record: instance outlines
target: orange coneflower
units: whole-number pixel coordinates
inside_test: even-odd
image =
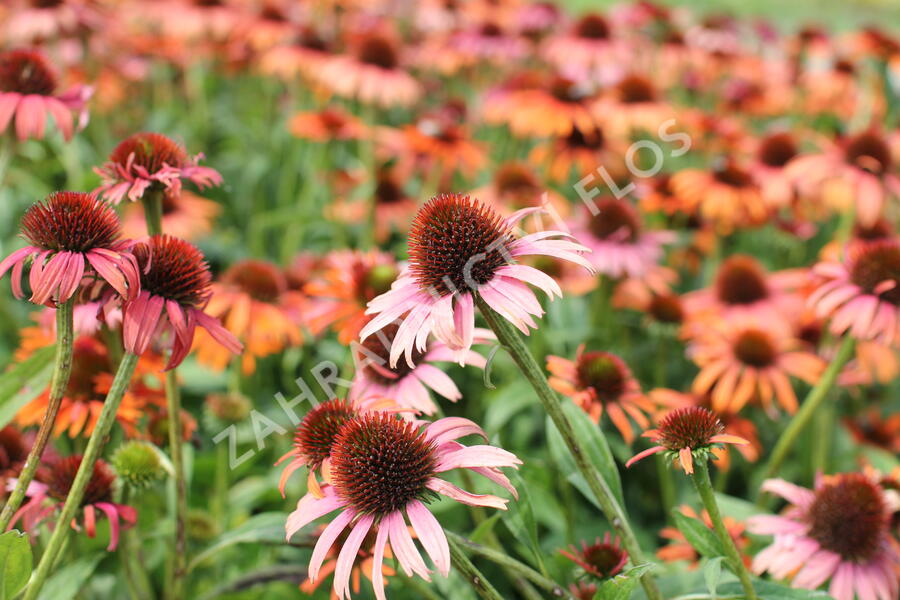
[[[658,407],[641,392],[640,386],[625,363],[618,357],[607,352],[597,351],[585,352],[583,344],[577,351],[575,361],[552,355],[547,357],[547,367],[551,374],[549,382],[554,389],[569,397],[589,415],[594,422],[599,422],[604,413],[608,414],[610,419],[619,431],[627,444],[634,440],[634,433],[629,416],[643,429],[649,426],[648,414],[652,415]]]
[[[309,25],[305,25],[296,29],[291,43],[276,46],[265,51],[260,58],[260,70],[265,74],[271,74],[288,81],[295,81],[298,75],[313,77],[317,70],[331,58],[329,43],[318,31]]]
[[[651,79],[637,72],[625,74],[596,101],[592,108],[610,134],[624,138],[633,133],[643,132],[655,135],[662,124],[676,116],[674,107],[664,99],[662,90],[658,89]]]
[[[698,210],[701,216],[715,225],[721,234],[729,234],[736,228],[761,225],[770,214],[770,208],[764,198],[759,184],[752,173],[732,158],[725,158],[709,170],[695,169],[687,169],[676,173],[672,176],[671,185],[673,191],[689,208]]]
[[[312,305],[305,318],[306,324],[314,335],[318,335],[328,327],[332,327],[338,334],[339,342],[348,344],[356,339],[367,320],[365,312],[368,302],[389,289],[399,273],[399,269],[393,257],[387,253],[343,250],[333,252],[325,258],[321,277],[305,285],[303,290],[308,296]]]
[[[611,301],[614,308],[628,308],[646,313],[653,320],[659,323],[676,325],[681,323],[685,316],[685,309],[681,297],[670,288],[678,281],[678,272],[666,266],[658,265],[651,268],[640,277],[630,277],[620,281],[616,286]]]
[[[583,15],[568,31],[552,36],[545,40],[542,53],[548,61],[561,67],[569,65],[584,69],[620,64],[619,59],[626,59],[624,53],[615,40],[610,22],[600,13],[592,12]]]
[[[164,194],[162,200],[162,230],[174,236],[189,240],[202,238],[211,232],[214,220],[222,211],[218,203],[183,189],[178,195]],[[123,237],[138,239],[147,235],[144,207],[138,203],[129,203],[123,211]]]
[[[289,295],[296,293],[288,290],[286,277],[276,266],[264,261],[248,259],[240,261],[231,266],[212,287],[212,295],[206,309],[208,314],[221,320],[226,329],[232,332],[246,346],[242,358],[243,373],[251,373],[255,368],[256,359],[282,351],[286,347],[299,345],[302,341],[301,332],[291,313],[287,308]],[[207,335],[197,335],[196,347],[199,361],[218,370],[224,369],[231,357],[230,352]]]
[[[699,566],[701,557],[697,551],[687,540],[682,532],[675,527],[665,527],[660,532],[660,537],[668,540],[668,544],[658,550],[656,554],[659,559],[666,562],[681,561],[687,561],[691,570],[695,569]],[[723,522],[736,546],[741,553],[744,561],[748,567],[751,563],[750,556],[743,555],[749,545],[750,541],[745,534],[745,524],[725,515]],[[678,510],[684,515],[692,519],[701,520],[708,528],[712,529],[712,523],[706,509],[699,516],[694,509],[686,505],[682,505]]]
[[[334,140],[357,140],[365,138],[368,134],[369,129],[363,121],[345,110],[337,106],[330,106],[318,111],[302,111],[295,114],[288,122],[288,128],[291,134],[301,139],[309,140],[317,142],[328,142]]]
[[[787,175],[786,165],[800,153],[798,143],[794,135],[786,131],[777,131],[762,138],[757,141],[756,155],[751,170],[760,184],[763,197],[770,206],[780,208],[789,207],[796,193],[794,181]]]
[[[566,182],[574,170],[578,178],[595,173],[601,165],[612,180],[618,183],[625,179],[628,173],[623,156],[624,151],[618,142],[606,136],[602,129],[598,127],[591,136],[587,137],[577,130],[573,130],[571,134],[546,141],[535,146],[529,155],[529,161],[539,169],[543,169],[548,179],[559,182]],[[596,184],[601,186],[602,182],[598,174]]]
[[[481,199],[486,203],[495,207],[505,216],[512,215],[515,211],[525,208],[543,206],[555,217],[567,218],[570,208],[569,202],[558,193],[544,186],[534,168],[527,163],[514,161],[509,161],[497,166],[489,183],[473,191],[473,195]]]
[[[473,139],[467,127],[451,118],[447,113],[443,112],[423,116],[414,124],[403,127],[400,133],[399,141],[402,148],[412,156],[417,162],[421,162],[425,171],[439,169],[440,180],[445,180],[458,171],[469,174],[474,173],[485,163],[486,155],[483,145]]]
[[[824,369],[824,363],[819,357],[800,348],[800,343],[792,335],[786,324],[774,319],[760,319],[749,316],[735,316],[727,320],[710,318],[706,328],[697,332],[689,344],[688,354],[701,369],[694,381],[692,388],[695,394],[711,393],[712,407],[718,411],[737,413],[749,401],[758,401],[769,414],[776,412],[772,403],[775,399],[787,412],[794,413],[799,403],[788,376],[793,376],[812,384]]]
[[[881,410],[876,407],[872,407],[863,414],[852,418],[845,418],[844,423],[857,443],[874,446],[895,454],[900,454],[900,414],[891,414],[883,415]]]
[[[382,107],[399,106],[410,106],[418,100],[422,93],[421,85],[402,65],[403,49],[393,33],[387,30],[374,29],[355,35],[349,40],[350,50],[348,54],[336,55],[322,63],[311,75],[316,80],[332,92],[342,97],[355,98],[367,104],[375,104]]]

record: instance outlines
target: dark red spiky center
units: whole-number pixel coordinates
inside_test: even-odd
[[[854,225],[853,232],[853,238],[869,241],[883,240],[893,238],[895,234],[894,226],[887,220],[883,218],[879,218],[878,220],[871,224],[864,225],[858,222]]]
[[[21,230],[23,237],[33,245],[44,250],[82,252],[98,248],[107,249],[113,246],[120,234],[120,222],[114,210],[109,206],[90,194],[64,191],[52,193],[42,202],[37,203],[28,209],[22,219]]]
[[[376,185],[374,195],[376,203],[383,205],[398,204],[407,198],[400,182],[394,173],[391,170],[381,169],[376,176]]]
[[[109,159],[114,163],[125,166],[130,155],[134,154],[133,165],[142,167],[152,174],[162,169],[164,165],[177,168],[185,166],[190,161],[184,148],[178,143],[164,135],[150,132],[142,132],[133,135],[122,141],[111,153]]]
[[[580,130],[573,128],[571,133],[563,139],[565,147],[575,150],[588,149],[586,150],[598,151],[604,148],[605,144],[605,137],[603,133],[599,128],[595,128],[589,136],[585,136]]]
[[[594,575],[601,578],[609,578],[618,574],[622,569],[627,559],[626,553],[620,548],[610,543],[599,542],[591,545],[584,549],[582,553],[582,558],[585,564],[590,566],[590,572]]]
[[[651,81],[645,77],[633,74],[627,76],[621,80],[617,86],[617,89],[620,101],[624,103],[640,103],[653,102],[657,99],[657,95],[655,87]]]
[[[640,220],[635,210],[627,202],[611,197],[607,197],[596,202],[597,213],[590,216],[589,228],[592,234],[598,238],[603,239],[613,238],[619,241],[635,242],[639,236],[641,228]]]
[[[850,280],[857,285],[866,293],[875,294],[880,285],[889,285],[892,281],[894,286],[878,293],[879,298],[895,305],[900,305],[900,245],[891,241],[876,241],[856,250],[850,265]]]
[[[694,406],[675,410],[662,419],[658,429],[659,435],[658,442],[669,451],[678,451],[685,448],[689,448],[693,450],[710,446],[712,437],[719,434],[724,430],[724,426],[717,416],[711,411],[701,407]]]
[[[401,420],[392,415],[384,413],[367,413],[359,418],[349,422],[340,430],[333,449],[331,463],[332,482],[339,496],[347,501],[357,512],[381,517],[403,508],[414,499],[427,500],[431,495],[427,487],[437,464],[436,449],[415,424]]]
[[[798,152],[798,147],[792,135],[786,132],[781,132],[767,136],[761,143],[758,152],[758,157],[761,163],[767,166],[776,168],[785,166],[788,162],[796,156]]]
[[[394,368],[389,367],[390,349],[399,327],[397,324],[391,323],[377,333],[370,336],[362,343],[363,348],[362,357],[366,362],[364,369],[367,378],[382,385],[395,385],[410,373],[412,369],[403,357]],[[411,356],[413,364],[417,365],[425,353],[414,348]]]
[[[892,157],[890,147],[882,136],[875,132],[865,132],[850,139],[847,143],[845,149],[845,159],[848,163],[875,174],[881,174],[886,172],[892,167]]]
[[[342,426],[357,416],[357,411],[346,400],[334,399],[321,404],[308,412],[295,431],[294,442],[294,447],[306,460],[308,466],[312,469],[317,469],[325,459],[330,456],[333,445]]]
[[[361,40],[357,49],[357,57],[360,62],[389,70],[397,67],[399,63],[399,55],[395,44],[388,37],[378,34],[370,34]]]
[[[267,303],[275,303],[288,286],[284,275],[276,266],[264,261],[250,259],[237,262],[233,265],[223,274],[222,279],[223,284],[236,287],[255,300]]]
[[[727,161],[713,170],[713,177],[718,182],[736,188],[744,188],[749,187],[753,184],[753,179],[751,175],[731,161]]]
[[[500,194],[504,196],[509,196],[518,197],[536,195],[540,190],[540,186],[536,177],[531,169],[526,165],[519,163],[504,163],[496,171],[494,177],[494,184]]]
[[[809,536],[814,539],[824,548],[838,554],[845,560],[860,563],[866,562],[881,550],[887,529],[888,519],[882,491],[864,475],[856,473],[838,475],[835,479],[816,490],[815,498],[808,512]]]
[[[55,74],[44,56],[37,50],[17,49],[0,53],[0,91],[13,92],[25,95],[33,94],[45,96],[53,95],[57,82]]]
[[[431,200],[419,210],[410,229],[409,244],[410,269],[421,287],[433,290],[442,296],[456,291],[473,291],[493,278],[497,269],[511,263],[508,247],[512,240],[511,233],[503,218],[480,201],[458,194],[443,194]]]
[[[648,307],[648,312],[653,318],[662,323],[668,323],[672,324],[681,323],[684,317],[684,310],[680,298],[674,294],[654,294]]]
[[[717,274],[715,284],[715,292],[720,301],[728,305],[743,305],[750,304],[769,298],[769,292],[765,272],[758,262],[752,257],[743,255],[733,255],[722,263]]]
[[[203,255],[194,245],[170,235],[153,235],[147,242],[136,245],[133,252],[140,267],[142,289],[153,295],[174,301],[181,305],[198,307],[204,305],[210,293],[211,274]]]
[[[47,471],[47,478],[48,494],[57,501],[65,501],[70,491],[83,458],[80,454],[57,459]],[[115,475],[104,460],[100,459],[94,465],[93,472],[84,492],[80,506],[87,506],[102,502],[111,502]]]
[[[734,343],[734,352],[737,359],[746,365],[757,368],[763,368],[773,364],[777,355],[777,349],[768,333],[759,329],[748,329],[740,334],[736,339]]]
[[[617,356],[604,352],[586,352],[580,358],[576,366],[577,382],[581,389],[593,389],[599,400],[603,402],[616,402],[626,390],[630,374],[625,364]]]
[[[28,453],[28,449],[19,430],[11,426],[7,426],[0,430],[0,477],[11,474],[15,474],[25,461]]]
[[[55,8],[61,6],[65,3],[65,0],[30,0],[30,5],[34,8]]]
[[[606,19],[602,16],[598,14],[587,14],[578,21],[575,26],[575,33],[578,37],[593,40],[599,40],[608,39],[610,35],[610,28]]]

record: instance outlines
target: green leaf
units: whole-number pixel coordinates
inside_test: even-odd
[[[528,485],[517,472],[510,472],[510,481],[519,493],[519,497],[517,501],[508,504],[508,510],[502,513],[504,522],[513,534],[532,554],[533,564],[537,565],[542,572],[547,573],[543,560],[544,553],[540,547],[537,532],[537,526],[534,514],[534,509]]]
[[[792,588],[778,583],[756,579],[753,579],[753,586],[760,598],[767,600],[833,600],[832,596],[823,591]],[[738,582],[730,582],[722,586],[719,591],[721,596],[732,596],[743,595],[743,590],[741,586]]]
[[[285,543],[285,530],[286,516],[280,512],[269,512],[255,515],[238,527],[223,534],[207,548],[195,556],[188,566],[187,570],[191,571],[204,561],[225,549],[238,544],[263,542],[272,543]]]
[[[586,452],[588,460],[597,467],[600,474],[606,482],[620,506],[624,505],[621,481],[617,465],[606,441],[598,425],[593,423],[583,410],[567,399],[561,402],[562,409],[572,424],[576,440]],[[559,465],[568,473],[567,478],[577,488],[592,502],[596,505],[596,501],[584,478],[578,470],[561,435],[548,417],[547,422],[548,439],[551,452]]]
[[[11,530],[0,535],[0,600],[10,600],[18,594],[28,581],[31,575],[32,567],[32,551],[27,535],[16,530]]]
[[[494,529],[496,524],[503,515],[503,511],[496,511],[491,516],[480,523],[469,536],[470,541],[484,544],[487,538]]]
[[[599,587],[597,592],[594,597],[594,600],[628,600],[639,582],[642,575],[654,566],[649,563],[645,563],[631,568],[619,575],[606,581]]]
[[[707,527],[703,522],[685,515],[678,509],[674,509],[672,513],[678,528],[692,546],[702,555],[708,558],[715,558],[723,555],[719,541],[712,530]]]
[[[0,376],[0,427],[3,427],[10,422],[17,412],[26,404],[44,390],[49,383],[52,375],[55,346],[47,346],[36,351],[25,360],[16,364]]]
[[[721,512],[723,516],[730,517],[739,521],[744,521],[752,516],[760,514],[767,514],[767,511],[763,509],[751,502],[732,496],[716,492],[715,496]]]
[[[717,590],[721,577],[723,557],[718,557],[707,560],[703,570],[704,579],[712,600],[716,600],[717,596]]]
[[[48,579],[41,592],[38,600],[71,600],[84,591],[84,586],[96,569],[99,563],[104,557],[106,553],[99,553],[78,559],[64,566]]]

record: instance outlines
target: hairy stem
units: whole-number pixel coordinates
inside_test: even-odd
[[[68,532],[69,526],[81,505],[86,488],[93,474],[95,464],[110,432],[123,396],[128,387],[139,357],[131,353],[126,353],[123,357],[106,398],[100,415],[90,438],[72,486],[56,522],[56,526],[25,594],[24,600],[36,600],[52,569],[54,560],[57,555]]]
[[[175,369],[170,369],[166,374],[165,386],[167,402],[170,453],[173,466],[175,489],[175,505],[174,510],[175,520],[173,546],[172,567],[170,574],[171,579],[167,587],[168,597],[174,600],[180,600],[183,596],[184,578],[186,574],[186,551],[187,486],[185,480],[182,441],[181,411],[180,392],[178,387]]]
[[[709,475],[707,458],[695,461],[692,477],[693,483],[710,518],[713,528],[719,539],[728,561],[731,565],[731,569],[738,578],[744,591],[746,600],[757,600],[758,597],[753,587],[750,574],[730,534],[724,524],[713,490]]]
[[[71,299],[58,307],[56,311],[56,349],[54,370],[52,375],[47,408],[32,447],[26,459],[25,465],[18,477],[16,486],[0,514],[0,532],[5,531],[21,505],[34,476],[52,432],[71,373],[73,352],[73,313],[74,299]]]
[[[459,543],[452,537],[448,537],[448,541],[452,563],[455,567],[463,576],[477,593],[484,600],[503,600],[503,598],[493,586],[481,573],[468,558],[463,551]]]
[[[532,386],[545,409],[563,438],[570,453],[577,467],[584,477],[604,514],[621,538],[624,546],[634,564],[641,564],[645,562],[643,554],[623,509],[618,503],[608,484],[588,458],[585,450],[580,446],[571,423],[563,411],[558,396],[550,387],[542,370],[512,325],[490,308],[484,300],[476,294],[475,299],[478,308],[504,348],[508,351],[523,374]],[[645,573],[640,580],[649,600],[663,600],[660,592],[652,576]]]

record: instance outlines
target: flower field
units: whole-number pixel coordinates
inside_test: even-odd
[[[0,600],[231,600],[303,598],[661,600],[899,600],[900,581],[900,16],[879,0],[833,6],[699,3],[692,7],[633,2],[258,0],[9,0],[0,14]]]

